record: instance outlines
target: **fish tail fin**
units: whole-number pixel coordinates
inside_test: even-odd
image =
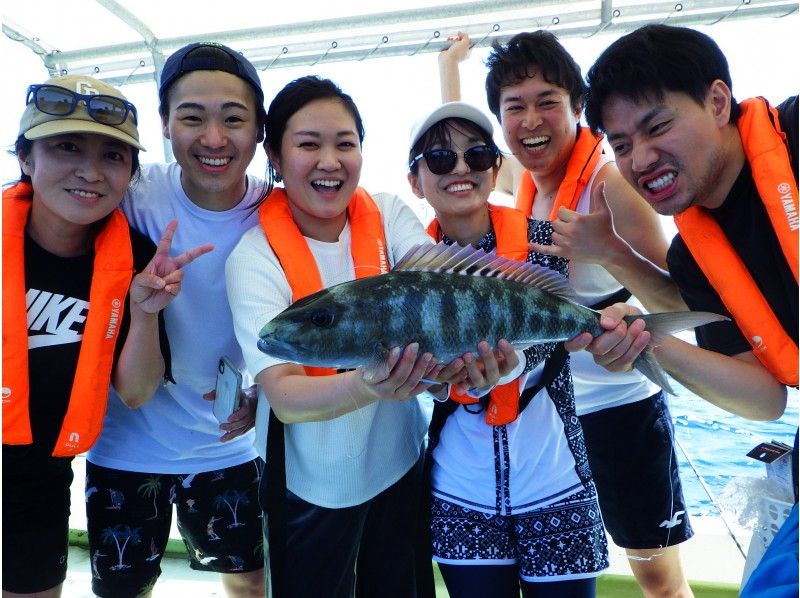
[[[657,361],[652,351],[652,346],[660,344],[666,335],[710,323],[730,320],[726,317],[709,312],[695,311],[686,311],[682,312],[666,312],[634,316],[625,316],[624,320],[629,326],[635,319],[643,319],[645,323],[645,329],[651,333],[651,343],[637,358],[634,362],[634,367],[650,380],[662,388],[665,392],[674,395],[675,393],[670,384],[666,373]]]
[[[625,322],[629,325],[636,319],[642,319],[645,323],[645,329],[650,332],[653,340],[652,344],[659,344],[663,339],[667,335],[710,323],[730,320],[727,317],[709,312],[697,311],[685,311],[681,312],[665,312],[624,317]]]

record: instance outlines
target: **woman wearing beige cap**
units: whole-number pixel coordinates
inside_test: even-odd
[[[90,447],[100,432],[110,381],[131,408],[147,401],[168,371],[168,350],[158,314],[181,290],[182,267],[212,248],[201,246],[171,259],[169,253],[176,222],[169,224],[154,254],[154,243],[132,230],[117,207],[139,166],[136,109],[117,89],[91,77],[67,76],[30,86],[15,148],[22,172],[19,182],[3,191],[3,405],[3,595],[59,596],[66,572],[72,458]]]

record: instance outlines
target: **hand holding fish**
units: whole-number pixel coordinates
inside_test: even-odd
[[[198,257],[213,250],[213,245],[205,244],[187,251],[173,258],[169,254],[177,223],[175,219],[168,223],[167,227],[158,244],[155,254],[144,270],[133,278],[130,289],[130,303],[145,313],[155,314],[169,304],[180,291],[181,282],[184,274],[182,268],[189,264]]]
[[[633,369],[635,361],[651,342],[651,333],[645,329],[645,323],[643,319],[636,319],[628,325],[623,316],[634,316],[642,314],[638,309],[625,303],[617,303],[600,311],[600,325],[604,332],[593,338],[589,333],[583,333],[564,343],[566,349],[571,352],[586,350],[593,354],[595,363],[613,372],[621,372]]]
[[[386,363],[373,370],[362,370],[362,380],[366,385],[368,392],[373,394],[375,399],[403,401],[413,397],[430,387],[432,383],[422,381],[437,365],[431,353],[427,352],[419,354],[419,343],[411,343],[403,349],[396,347],[390,350]]]
[[[359,366],[355,369],[333,375],[308,375],[302,366],[292,363],[277,365],[262,370],[255,377],[268,399],[270,407],[280,421],[284,423],[294,423],[330,420],[358,410],[380,400],[404,401],[431,387],[432,382],[422,380],[439,366],[430,352],[419,353],[419,343],[410,343],[403,348],[396,347],[386,352],[385,361],[379,366]]]
[[[437,364],[427,376],[426,374],[426,379],[434,381],[441,385],[457,385],[466,384],[468,374],[463,357],[457,357],[447,364]],[[438,389],[430,388],[430,391],[434,392]]]
[[[501,339],[494,350],[486,340],[478,343],[478,360],[472,352],[466,353],[462,358],[464,362],[467,375],[466,379],[458,385],[464,392],[471,388],[483,389],[495,386],[504,377],[516,369],[520,362],[518,355],[511,344],[506,339]]]
[[[477,358],[473,352],[468,352],[447,364],[436,364],[426,376],[424,380],[434,381],[442,385],[448,385],[457,388],[457,392],[461,394],[471,389],[488,389],[496,385],[503,378],[507,376],[519,366],[520,362],[518,354],[508,341],[503,339],[498,342],[498,347],[494,350],[486,340],[478,343]],[[438,389],[431,387],[429,391],[436,393]]]

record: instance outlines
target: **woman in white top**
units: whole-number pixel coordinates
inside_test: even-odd
[[[276,596],[353,596],[357,582],[359,595],[416,596],[415,552],[423,446],[427,423],[415,396],[431,386],[421,380],[440,371],[429,353],[418,355],[417,344],[391,350],[387,372],[367,379],[361,371],[317,372],[266,355],[257,350],[258,330],[295,300],[315,290],[387,269],[417,243],[431,243],[416,215],[394,194],[370,195],[358,186],[362,162],[363,125],[354,101],[331,81],[309,76],[288,83],[268,107],[266,147],[274,180],[283,182],[260,207],[260,224],[246,233],[227,261],[226,278],[235,331],[249,369],[263,389],[271,409],[267,449],[267,471],[260,493],[268,520],[271,580]],[[353,217],[360,213],[372,214],[373,218]]]

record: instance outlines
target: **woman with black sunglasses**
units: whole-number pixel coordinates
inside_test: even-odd
[[[588,467],[582,433],[576,417],[570,369],[564,348],[553,343],[528,348],[520,362],[525,365],[482,397],[451,393],[449,402],[436,402],[430,429],[431,489],[431,546],[451,597],[457,598],[495,596],[499,598],[523,596],[594,596],[594,577],[608,566],[606,540],[591,474]],[[415,194],[432,205],[436,216],[427,229],[435,240],[469,245],[567,274],[567,260],[529,252],[528,242],[551,244],[552,228],[548,221],[530,219],[517,210],[488,203],[503,158],[492,138],[492,123],[480,110],[464,102],[450,102],[437,107],[412,128],[408,179]]]
[[[170,222],[156,250],[153,242],[132,230],[117,207],[139,167],[139,141],[134,108],[118,90],[98,80],[82,76],[64,76],[30,88],[15,147],[22,173],[19,182],[3,190],[3,468],[3,596],[59,596],[66,572],[73,455],[87,451],[99,435],[111,382],[131,409],[148,400],[168,370],[165,358],[169,354],[159,312],[180,292],[183,266],[212,248],[206,245],[170,258],[169,253],[177,222]]]

